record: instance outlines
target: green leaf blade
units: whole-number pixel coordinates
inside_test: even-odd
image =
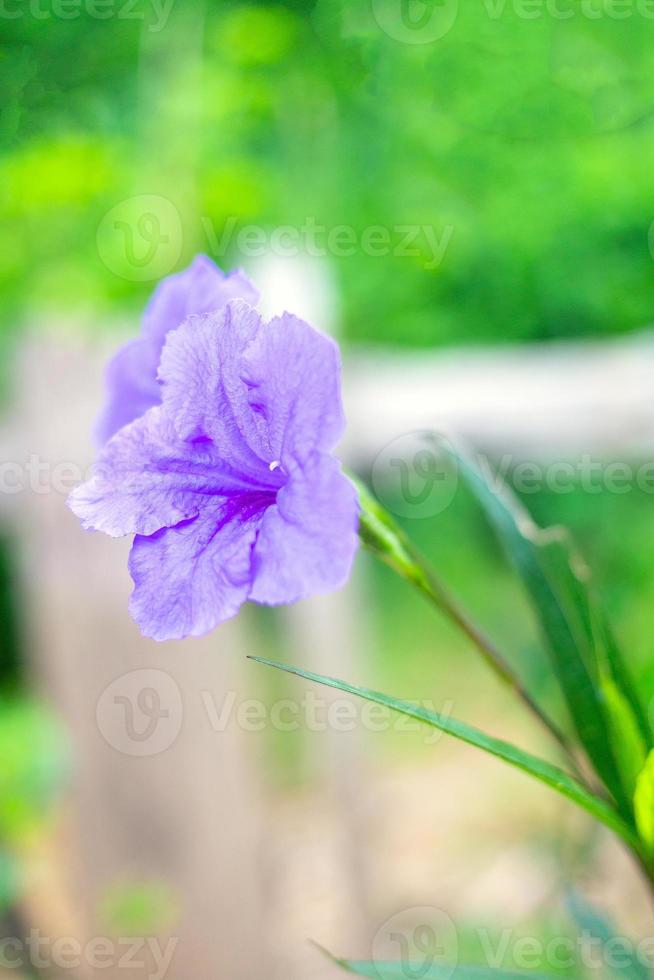
[[[615,832],[633,847],[638,847],[638,842],[632,830],[613,807],[591,793],[570,775],[557,767],[510,744],[480,731],[458,720],[365,688],[360,688],[340,680],[262,658],[250,657],[255,662],[288,672],[308,681],[324,685],[384,706],[425,723],[488,753],[537,779],[568,798]]]
[[[640,836],[650,857],[654,858],[654,749],[649,754],[644,766],[637,779],[634,797],[634,810],[637,829]]]
[[[621,937],[619,931],[611,921],[602,913],[587,902],[579,892],[571,890],[568,894],[567,905],[574,920],[580,929],[594,939],[598,940],[603,949],[609,950],[613,942]],[[612,975],[621,980],[652,980],[648,968],[639,960],[636,944],[632,944],[630,954],[623,951],[623,962],[611,970]]]
[[[647,747],[642,735],[638,722],[629,702],[611,676],[606,676],[601,679],[601,687],[604,695],[610,729],[609,730],[611,743],[615,746],[616,757],[623,784],[624,791],[630,800],[633,798],[638,778],[645,765],[647,757]]]
[[[594,606],[585,584],[574,567],[576,557],[569,550],[562,529],[540,530],[504,484],[492,486],[469,455],[458,448],[453,454],[465,479],[496,531],[510,560],[518,572],[530,597],[554,669],[579,738],[597,772],[626,815],[631,812],[630,802],[613,748],[607,736],[608,722],[604,696],[599,683],[600,663]],[[634,697],[634,688],[626,683],[626,667],[621,661],[617,647],[613,645],[603,647],[603,655],[611,658],[610,672],[624,697],[631,703]],[[642,724],[642,709],[634,707],[638,723]]]
[[[532,978],[539,980],[552,980],[548,976],[531,972],[527,973],[477,965],[467,965],[434,963],[412,964],[405,961],[387,962],[353,960],[336,957],[319,945],[314,945],[333,963],[351,974],[376,980],[528,980]]]
[[[458,965],[436,964],[426,968],[414,967],[410,964],[402,963],[378,963],[343,959],[335,961],[341,968],[352,974],[374,980],[529,980],[534,977],[538,980],[550,980],[542,974],[519,972],[473,965]]]

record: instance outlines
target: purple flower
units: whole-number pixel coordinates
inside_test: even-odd
[[[69,504],[85,526],[115,536],[136,534],[128,564],[135,586],[129,608],[144,634],[159,640],[204,634],[235,614],[246,599],[265,604],[290,603],[314,593],[337,589],[346,582],[357,545],[358,499],[331,452],[345,428],[340,389],[340,360],[337,344],[288,312],[266,324],[244,300],[233,300],[221,311],[190,317],[167,337],[159,368],[162,402],[116,434],[101,452],[91,479],[73,492]]]
[[[164,279],[156,289],[145,311],[141,335],[120,348],[108,365],[106,379],[108,399],[96,426],[96,439],[101,446],[122,427],[142,415],[161,400],[161,390],[156,375],[166,337],[170,330],[177,328],[190,314],[199,314],[222,309],[230,299],[241,298],[256,306],[259,298],[257,290],[242,271],[238,270],[226,275],[208,257],[200,255],[196,257],[188,269]]]

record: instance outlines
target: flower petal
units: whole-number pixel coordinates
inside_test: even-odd
[[[242,270],[236,270],[226,276],[207,256],[199,255],[188,268],[163,280],[157,288],[144,314],[142,335],[121,348],[110,362],[106,375],[107,402],[96,425],[96,440],[101,446],[122,427],[137,418],[161,400],[161,392],[157,377],[157,369],[167,334],[178,327],[190,314],[199,314],[222,309],[229,300],[240,297],[256,305],[260,295]]]
[[[253,339],[244,355],[244,378],[250,388],[250,403],[266,420],[271,451],[274,459],[284,462],[291,456],[305,455],[314,450],[331,451],[342,435],[345,426],[340,387],[341,368],[339,350],[334,341],[291,314],[285,313],[271,321]]]
[[[314,453],[301,468],[296,464],[290,472],[287,484],[278,492],[276,502],[265,513],[253,552],[253,586],[249,597],[254,601],[266,604],[290,603],[313,594],[338,589],[347,581],[358,544],[357,532],[359,507],[355,488],[343,475],[337,460],[325,454]]]
[[[210,441],[181,442],[172,423],[158,405],[129,425],[121,429],[100,453],[89,480],[72,492],[68,504],[85,528],[102,531],[112,536],[120,536],[133,533],[149,534],[197,515],[207,497],[236,493],[252,488],[251,480],[246,481],[226,464]]]
[[[256,481],[270,475],[269,464],[273,459],[268,441],[266,420],[250,406],[248,385],[243,380],[243,355],[248,346],[264,327],[258,313],[242,300],[231,301],[221,312],[189,317],[177,330],[169,334],[161,359],[159,377],[163,384],[164,410],[174,419],[180,438],[185,439],[200,436],[210,436],[226,461],[240,472],[250,473]]]
[[[105,383],[108,395],[107,401],[96,424],[94,433],[97,444],[101,447],[120,429],[142,415],[160,401],[160,386],[156,378],[156,373],[160,352],[154,345],[141,337],[129,342],[119,349],[108,364],[105,375]]]
[[[254,307],[259,299],[259,293],[244,272],[238,268],[227,275],[206,255],[198,255],[188,268],[163,280],[156,289],[144,313],[143,335],[157,342],[160,351],[168,331],[177,328],[190,314],[201,314],[221,309],[233,298],[242,298]]]
[[[251,551],[263,513],[269,501],[265,495],[249,494],[208,503],[194,520],[159,531],[150,537],[136,536],[128,564],[135,586],[130,602],[130,610],[142,633],[159,641],[205,634],[236,614],[248,595],[251,577]]]

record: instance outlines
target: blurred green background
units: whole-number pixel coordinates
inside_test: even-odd
[[[67,330],[79,322],[100,332],[117,319],[136,324],[154,278],[123,275],[102,234],[104,216],[135,196],[154,195],[170,203],[181,224],[174,267],[181,268],[200,250],[226,268],[248,262],[239,233],[256,226],[269,236],[281,226],[318,225],[327,234],[342,225],[354,245],[325,249],[339,296],[342,344],[373,343],[427,348],[625,334],[648,326],[654,307],[654,268],[652,250],[654,129],[653,14],[647,4],[561,0],[554,4],[408,0],[402,25],[394,26],[399,5],[388,0],[339,0],[152,4],[143,0],[129,8],[117,0],[109,17],[92,15],[88,0],[58,16],[46,1],[16,2],[0,12],[0,141],[1,349],[3,359],[27,329],[50,318]],[[581,490],[565,496],[543,493],[526,501],[540,523],[568,523],[591,564],[646,696],[654,692],[654,638],[652,634],[654,515],[648,494],[586,496]],[[528,611],[479,512],[462,493],[438,519],[408,522],[442,571],[545,696],[550,693]],[[441,693],[457,674],[468,683],[472,656],[463,643],[382,569],[369,569],[369,604],[376,622],[376,683],[400,695],[419,696],[427,672]],[[11,536],[0,537],[0,683],[6,697],[22,690],[26,640]],[[28,706],[24,715],[0,712],[0,738],[24,747],[22,787],[35,757]],[[281,770],[293,770],[291,740],[279,734]],[[372,227],[382,229],[382,247],[362,245]],[[24,793],[41,809],[44,789]],[[4,397],[11,398],[11,378],[4,376]],[[11,836],[0,818],[0,844]]]
[[[429,44],[431,27],[391,35],[395,0],[323,0],[312,2],[169,4],[163,11],[142,0],[121,17],[124,0],[116,0],[107,20],[89,16],[82,0],[71,18],[30,16],[28,4],[15,1],[20,17],[2,19],[0,200],[4,330],[13,331],[36,309],[93,310],[100,324],[102,308],[137,310],[150,288],[109,273],[96,248],[97,229],[107,210],[135,194],[157,194],[172,202],[183,218],[182,264],[200,249],[227,264],[238,263],[237,231],[247,225],[301,227],[308,218],[330,229],[345,223],[360,237],[367,227],[380,225],[391,234],[390,254],[331,256],[343,303],[343,331],[347,338],[424,346],[622,333],[642,326],[650,319],[654,290],[648,232],[652,220],[651,163],[654,150],[654,78],[651,71],[652,24],[645,1],[617,5],[614,0],[550,0],[523,5],[519,0],[487,0],[479,5],[448,0],[401,0],[419,25],[423,9],[451,28]],[[398,255],[401,225],[427,226],[449,243],[436,269],[424,234],[416,237],[414,256]],[[216,255],[215,246],[227,224],[235,222],[231,245]]]

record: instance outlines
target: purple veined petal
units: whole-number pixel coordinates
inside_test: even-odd
[[[212,440],[228,465],[258,482],[265,480],[275,456],[269,442],[267,420],[251,406],[249,389],[243,378],[243,354],[260,331],[266,329],[258,313],[245,302],[235,299],[220,312],[190,317],[176,330],[169,334],[161,359],[159,370],[165,411],[172,418],[182,440],[204,435]]]
[[[254,409],[265,418],[273,458],[284,463],[287,458],[300,456],[318,450],[327,452],[333,449],[343,433],[345,425],[340,386],[341,365],[338,347],[334,341],[291,314],[286,313],[270,322],[253,339],[244,355],[244,378],[250,389],[249,400]]]
[[[196,518],[173,527],[162,529],[150,537],[136,536],[130,556],[129,567],[135,586],[130,602],[130,610],[143,634],[159,641],[204,635],[236,614],[247,598],[251,582],[251,553],[262,516],[271,499],[267,494],[246,494],[219,501],[209,501]]]
[[[269,472],[265,481],[257,485],[228,466],[211,441],[181,442],[171,421],[159,405],[118,432],[100,453],[89,480],[73,491],[69,499],[69,507],[81,519],[83,527],[118,536],[135,533],[148,535],[197,515],[207,499],[256,490],[274,493],[281,481],[281,475]]]
[[[198,255],[187,269],[166,278],[157,287],[145,311],[143,321],[143,334],[157,343],[160,352],[169,330],[176,329],[190,314],[202,314],[222,309],[231,299],[240,298],[255,306],[259,300],[258,291],[242,270],[238,269],[226,274],[206,255]]]
[[[313,594],[332,591],[343,586],[349,577],[352,562],[358,546],[358,525],[359,505],[356,490],[343,474],[336,459],[323,453],[315,453],[301,465],[295,464],[290,468],[287,482],[277,494],[276,503],[265,512],[253,552],[251,601],[271,605],[294,602]]]
[[[206,258],[200,256],[187,271],[162,282],[147,310],[143,335],[116,354],[108,372],[111,398],[103,419],[102,438],[114,433],[101,452],[90,479],[72,494],[68,504],[86,527],[114,535],[136,534],[129,562],[135,585],[130,608],[143,633],[159,640],[204,634],[235,614],[247,599],[266,604],[287,603],[344,585],[357,547],[358,495],[330,453],[344,429],[340,387],[340,361],[337,344],[288,313],[265,324],[243,296],[256,301],[256,293],[241,272],[226,276]]]
[[[184,270],[163,280],[156,289],[144,314],[142,335],[121,348],[110,362],[106,375],[107,400],[96,426],[95,434],[98,445],[103,445],[123,426],[137,418],[161,400],[160,386],[157,379],[157,369],[167,334],[176,328],[191,314],[200,314],[224,308],[227,302],[235,298],[242,298],[253,304],[259,301],[259,293],[241,269],[225,274],[208,257],[200,255]]]
[[[94,432],[96,443],[101,446],[123,427],[142,415],[150,408],[158,404],[161,396],[160,387],[156,375],[160,352],[149,342],[140,337],[129,342],[119,349],[110,361],[105,374],[105,381],[108,397],[105,405],[96,424]]]

